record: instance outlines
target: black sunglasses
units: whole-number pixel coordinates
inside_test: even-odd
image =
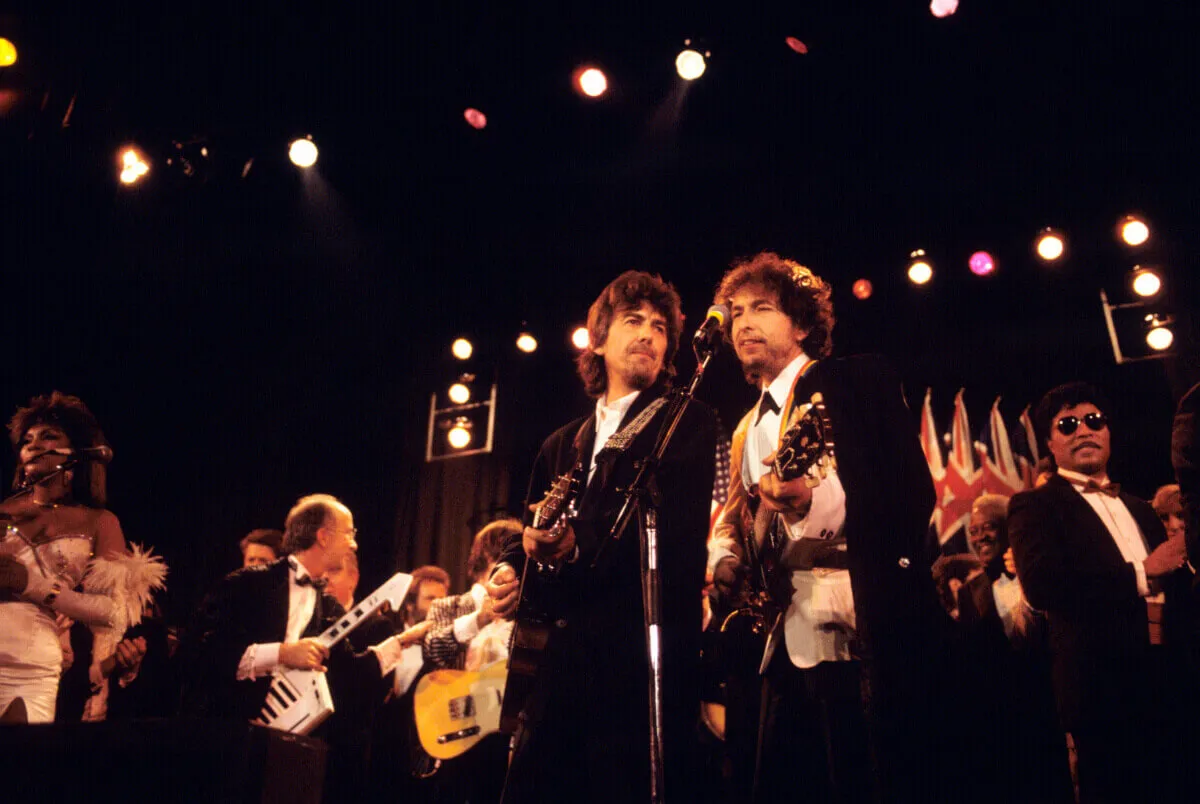
[[[1081,420],[1091,431],[1098,432],[1107,428],[1108,419],[1103,413],[1092,412],[1084,415]],[[1063,436],[1070,436],[1078,429],[1081,419],[1075,416],[1065,416],[1055,423],[1056,428]]]

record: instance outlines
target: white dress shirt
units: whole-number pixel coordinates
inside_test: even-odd
[[[616,433],[634,401],[640,392],[635,391],[608,404],[606,395],[597,400],[596,411],[596,431],[588,477],[589,484],[596,467],[596,457],[606,444],[610,437]]]
[[[459,644],[465,645],[471,642],[479,632],[477,613],[482,606],[486,593],[486,589],[481,583],[475,583],[469,591],[475,603],[475,610],[459,617],[454,620],[453,627],[454,637]]]
[[[314,613],[318,593],[311,584],[302,585],[296,582],[298,578],[308,578],[309,574],[303,565],[293,557],[289,557],[289,594],[288,617],[284,643],[298,642]],[[279,665],[279,648],[282,643],[251,644],[242,655],[236,675],[237,680],[255,679],[273,672]]]
[[[855,615],[849,570],[818,569],[792,569],[793,596],[783,622],[783,635],[790,659],[797,668],[810,668],[824,661],[843,661],[851,658],[850,643],[855,627]],[[784,565],[795,567],[806,546],[803,542],[833,542],[844,551],[845,492],[836,471],[832,467],[813,490],[811,505],[806,515],[798,518],[785,518],[791,543],[785,548],[782,558]],[[742,459],[742,478],[748,490],[770,469],[763,463],[778,447],[782,424],[779,411],[767,410],[747,432]],[[795,382],[809,358],[801,352],[762,392],[771,396],[779,410],[783,410]],[[769,644],[764,664],[775,647]]]
[[[1161,602],[1159,595],[1152,598],[1144,566],[1144,562],[1149,553],[1145,538],[1129,510],[1120,498],[1096,491],[1083,493],[1089,480],[1095,480],[1103,485],[1108,483],[1107,477],[1098,479],[1060,468],[1057,472],[1067,480],[1099,516],[1125,560],[1133,566],[1139,595]]]

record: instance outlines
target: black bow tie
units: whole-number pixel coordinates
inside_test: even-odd
[[[756,425],[767,412],[771,412],[780,413],[780,407],[769,392],[764,392],[760,401],[758,408],[758,414],[755,421]]]
[[[1089,479],[1083,489],[1084,493],[1095,492],[1102,493],[1114,498],[1118,496],[1120,492],[1120,485],[1116,483],[1101,484],[1094,480]]]
[[[300,586],[311,586],[319,592],[324,590],[327,584],[327,580],[323,578],[314,578],[309,574],[299,575],[299,563],[292,559],[289,559],[289,564],[292,571],[295,575],[295,582]]]
[[[302,576],[297,575],[296,580],[297,585],[302,586],[311,586],[318,591],[323,591],[327,584],[327,580],[323,578],[317,578],[315,579],[308,575]]]

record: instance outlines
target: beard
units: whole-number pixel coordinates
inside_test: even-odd
[[[652,386],[657,378],[657,372],[650,368],[635,368],[629,370],[628,374],[625,379],[628,386],[638,391],[643,391]]]

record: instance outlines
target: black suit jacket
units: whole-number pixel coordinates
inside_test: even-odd
[[[238,682],[236,675],[240,659],[249,645],[285,641],[289,604],[288,561],[281,559],[269,565],[240,569],[225,577],[214,591],[206,597],[199,610],[189,638],[191,645],[185,652],[189,681],[184,697],[184,712],[194,716],[243,718],[257,718],[270,686],[270,677]],[[370,654],[358,663],[346,639],[335,646],[328,663],[331,689],[335,705],[339,710],[349,707],[360,708],[355,690],[363,684],[372,694],[380,683],[377,661]],[[345,614],[344,610],[332,596],[323,593],[318,596],[313,615],[301,636],[314,638]]]
[[[624,789],[616,779],[639,779],[649,771],[646,755],[648,666],[643,625],[639,539],[636,519],[620,540],[607,544],[595,569],[590,566],[625,500],[621,491],[635,477],[635,463],[650,452],[666,412],[660,411],[616,462],[601,463],[580,498],[574,527],[581,558],[566,566],[556,584],[554,615],[565,625],[553,634],[530,707],[532,740],[514,755],[509,794],[513,801],[544,800],[546,767],[569,781],[572,790],[596,772],[582,769],[581,763],[598,761],[586,746],[596,741],[631,755],[628,761],[609,756],[603,778],[616,789]],[[716,417],[710,408],[693,400],[680,423],[656,475],[662,499],[658,512],[663,638],[665,744],[683,751],[691,740],[699,704],[699,660],[706,543],[715,467]],[[595,437],[595,414],[562,426],[545,441],[531,474],[528,502],[540,501],[556,477],[575,465],[577,434],[585,464],[590,461]],[[621,424],[631,422],[664,389],[660,385],[640,393]],[[521,572],[526,562],[519,540],[512,543],[502,559]],[[668,773],[692,772],[690,761],[667,761]],[[524,584],[546,587],[531,571]],[[640,794],[641,782],[630,782],[630,795]]]
[[[1146,602],[1138,593],[1134,567],[1124,559],[1103,521],[1067,480],[1057,474],[1041,487],[1012,496],[1009,508],[1009,534],[1024,592],[1033,606],[1046,612],[1049,627],[1055,691],[1061,717],[1068,730],[1105,720],[1123,720],[1148,711],[1150,694],[1157,683],[1157,662],[1151,657]],[[1186,612],[1178,596],[1183,576],[1177,573],[1160,580],[1168,601],[1164,613],[1164,641],[1167,646],[1178,643]],[[1165,529],[1149,504],[1124,492],[1119,496],[1131,513],[1151,551],[1166,539]]]

